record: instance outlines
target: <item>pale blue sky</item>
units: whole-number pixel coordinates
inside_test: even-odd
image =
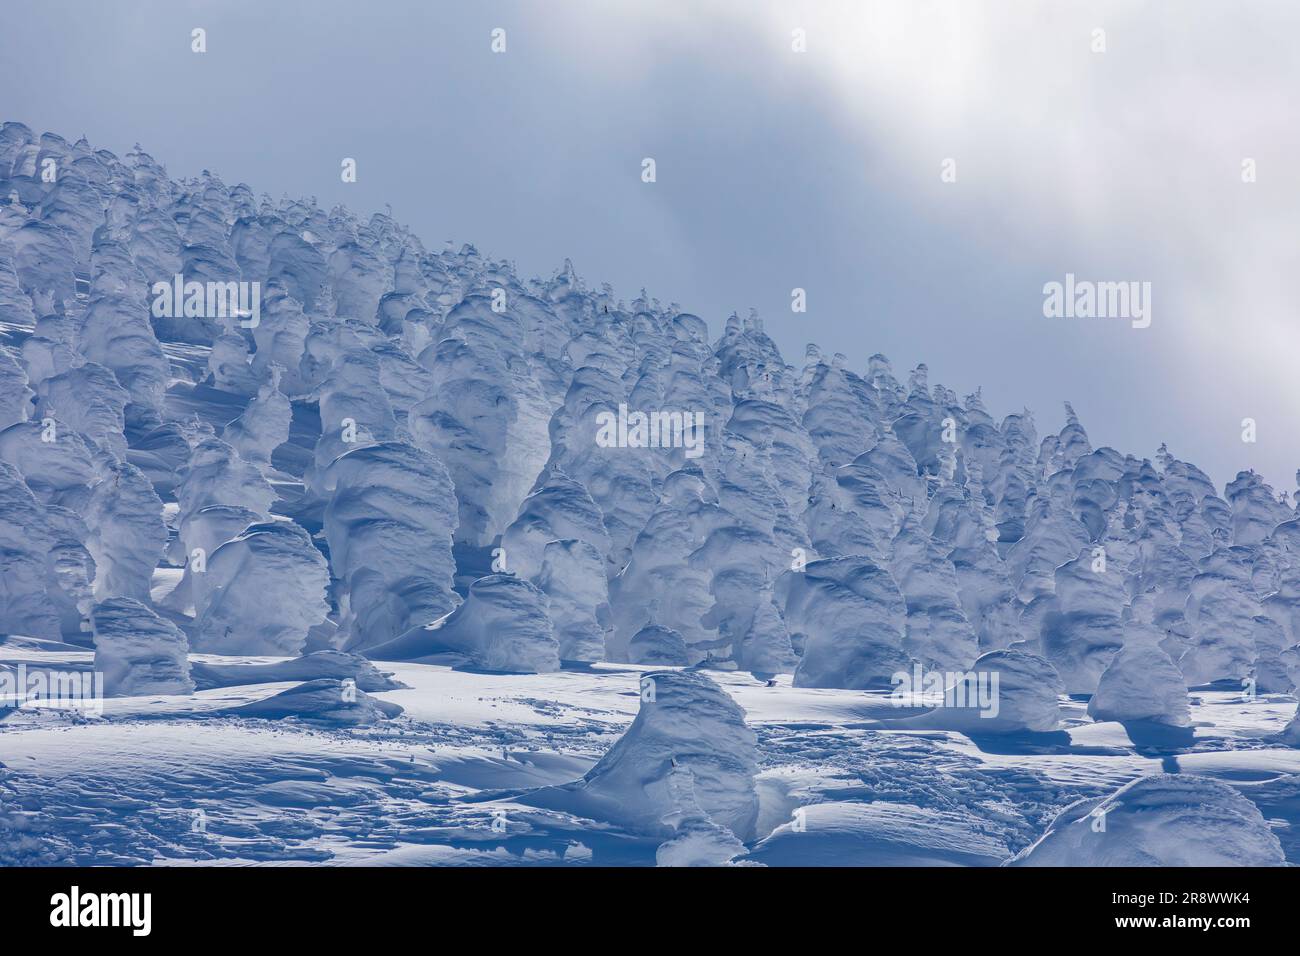
[[[608,281],[629,298],[640,288],[703,316],[716,332],[729,312],[757,308],[788,359],[800,366],[806,341],[846,354],[856,369],[876,350],[890,356],[901,379],[917,361],[962,395],[980,384],[993,415],[1031,406],[1042,434],[1062,425],[1061,401],[1071,400],[1095,443],[1150,457],[1161,441],[1223,482],[1250,465],[1287,491],[1300,460],[1297,309],[1290,282],[1300,271],[1300,138],[1292,104],[1300,77],[1292,46],[1300,14],[1288,3],[839,2],[522,0],[518,2],[182,0],[48,0],[7,9],[0,32],[0,116],[124,153],[137,140],[177,177],[207,169],[270,194],[311,195],[367,213],[389,205],[433,247],[466,240],[530,273],[551,273],[567,255],[590,283]],[[1121,320],[1044,319],[1042,284],[1065,276],[1153,282],[1153,325],[1140,331]],[[809,313],[791,314],[790,290],[807,288]],[[358,183],[340,183],[342,157],[358,159]],[[190,53],[190,30],[207,29],[208,53]],[[1240,420],[1258,420],[1258,444],[1241,443]],[[657,159],[658,183],[640,182],[642,157]],[[490,53],[491,28],[507,29],[507,53]],[[1241,183],[1242,158],[1256,158],[1259,182]],[[939,182],[943,158],[957,159],[957,183]],[[793,28],[807,30],[807,53],[791,51]],[[1091,52],[1096,27],[1106,29],[1106,53]]]

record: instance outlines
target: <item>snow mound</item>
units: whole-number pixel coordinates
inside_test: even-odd
[[[642,628],[632,637],[627,649],[628,658],[630,663],[654,666],[685,666],[689,663],[687,646],[679,633],[672,629],[656,624],[649,624]]]
[[[884,802],[825,802],[796,808],[790,820],[754,846],[747,860],[771,866],[996,866],[1006,859],[1010,850],[994,836],[987,833],[984,821],[959,811]]]
[[[1050,662],[1039,656],[1012,648],[984,653],[971,667],[945,686],[945,705],[906,721],[906,726],[951,730],[972,734],[1011,734],[1023,732],[1041,733],[1055,730],[1060,722],[1059,696],[1065,692],[1062,681]]]
[[[404,710],[398,705],[374,698],[349,681],[329,678],[323,678],[309,681],[267,698],[216,712],[221,715],[277,720],[295,718],[311,722],[331,725],[368,726],[399,716]]]
[[[228,664],[191,661],[190,673],[198,690],[275,682],[308,681],[325,678],[352,679],[359,689],[371,693],[405,688],[404,684],[378,669],[369,661],[359,655],[332,649],[313,651],[301,657],[268,664]]]
[[[1185,774],[1159,774],[1134,780],[1106,798],[1081,801],[1061,812],[1037,842],[1021,852],[1010,863],[1022,866],[1285,866],[1282,846],[1255,804],[1226,784],[1213,779]]]

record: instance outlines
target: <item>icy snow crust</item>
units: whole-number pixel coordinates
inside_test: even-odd
[[[1288,497],[1246,471],[1223,489],[1163,447],[1147,459],[1095,446],[1069,404],[1060,431],[1041,437],[1029,410],[994,419],[977,393],[960,398],[918,366],[900,380],[881,354],[857,361],[808,346],[802,367],[788,366],[756,315],[729,318],[715,340],[704,320],[641,293],[631,303],[583,282],[569,263],[548,279],[527,279],[468,245],[433,253],[394,219],[261,196],[209,173],[180,182],[138,147],[123,157],[8,122],[0,126],[0,664],[6,676],[104,674],[103,715],[31,705],[0,710],[0,861],[110,863],[197,860],[700,864],[1046,862],[1072,864],[1296,861],[1295,843],[1259,822],[1292,815],[1300,765],[1294,695],[1300,672],[1300,518]],[[155,307],[154,283],[257,283],[257,318]],[[651,422],[701,416],[700,445],[597,436],[631,411]],[[997,713],[952,696],[965,682],[997,679]],[[901,674],[935,676],[902,702],[890,692]],[[217,823],[197,836],[180,817],[206,806]],[[114,831],[86,829],[113,792]],[[97,787],[56,781],[79,758]],[[1101,807],[1112,823],[1098,834],[1085,815]]]

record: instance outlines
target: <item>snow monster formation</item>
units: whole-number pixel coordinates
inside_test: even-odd
[[[376,659],[418,659],[452,652],[479,668],[539,672],[600,662],[744,671],[810,688],[879,689],[917,667],[945,676],[1005,667],[1005,729],[1047,730],[1058,717],[1047,688],[1088,699],[1094,719],[1185,724],[1187,689],[1211,684],[1289,694],[1300,667],[1300,520],[1287,498],[1247,471],[1223,489],[1163,447],[1145,458],[1096,445],[1068,404],[1060,431],[1045,434],[1027,409],[995,419],[978,392],[962,397],[930,379],[925,365],[897,375],[883,355],[854,358],[809,346],[799,366],[788,364],[756,315],[728,317],[715,339],[704,320],[642,292],[630,301],[584,283],[569,262],[548,278],[527,278],[469,245],[435,251],[386,213],[364,218],[308,200],[273,199],[209,173],[177,180],[138,146],[124,156],[5,122],[0,142],[0,632],[98,646],[125,686],[185,687],[183,653],[294,655],[334,650]],[[681,812],[717,818],[708,774],[662,775]],[[664,850],[667,858],[690,860],[723,846],[701,837]],[[144,629],[150,666],[120,640],[123,621]]]
[[[759,803],[754,781],[758,768],[755,733],[746,725],[744,711],[715,682],[697,670],[648,672],[640,680],[640,711],[623,736],[582,779],[566,786],[546,788],[527,795],[523,802],[616,823],[634,832],[665,838],[659,854],[661,864],[723,863],[744,852],[742,842],[754,839]]]
[[[148,694],[189,694],[195,687],[190,677],[186,636],[176,626],[161,618],[146,606],[130,598],[114,598],[96,605],[93,614],[95,650],[94,669],[104,674],[105,693],[111,696],[134,696]]]

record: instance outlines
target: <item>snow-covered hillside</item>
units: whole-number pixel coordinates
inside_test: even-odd
[[[124,157],[7,122],[0,129],[0,679],[0,863],[111,863],[261,860],[424,863],[901,864],[1296,863],[1300,752],[1293,720],[1300,669],[1300,513],[1255,473],[1243,472],[1223,490],[1163,446],[1146,458],[1095,445],[1067,403],[1062,427],[1041,437],[1028,409],[996,420],[980,399],[929,383],[924,364],[898,378],[884,355],[850,358],[808,346],[802,367],[788,366],[756,315],[729,318],[715,340],[705,320],[642,294],[630,302],[583,282],[568,263],[551,278],[529,279],[469,246],[432,252],[394,219],[258,195],[209,174],[178,182],[138,146]],[[103,707],[61,708],[69,675],[99,687]]]

